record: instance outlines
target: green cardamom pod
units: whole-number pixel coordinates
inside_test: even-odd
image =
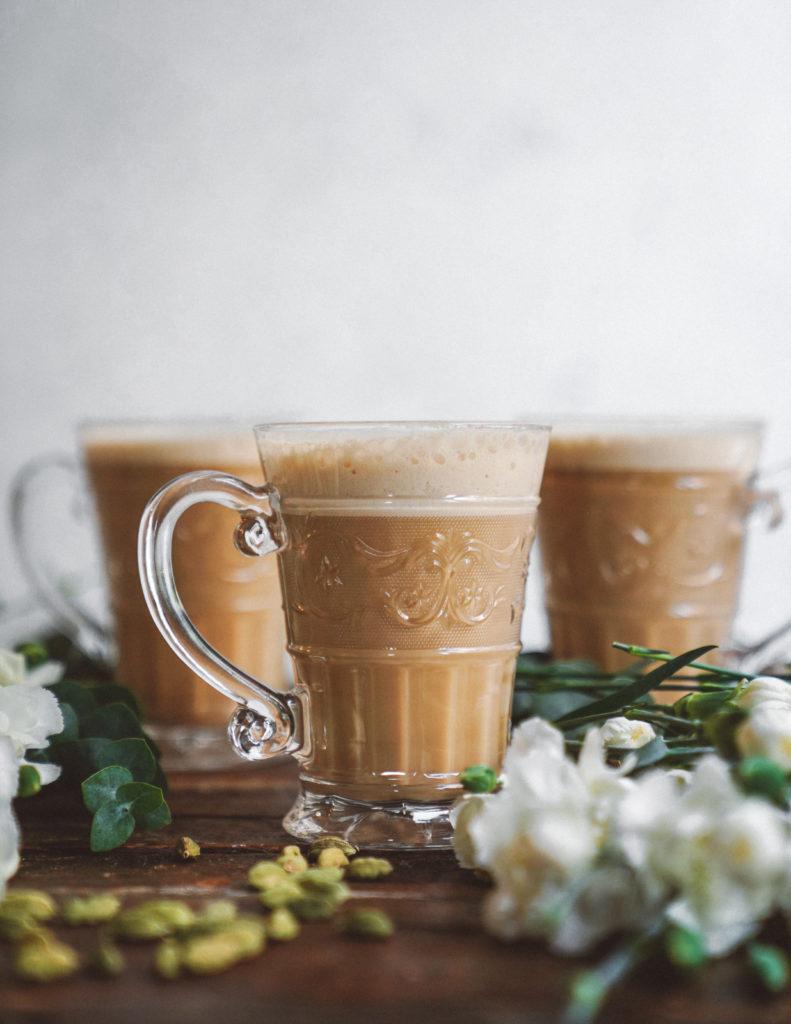
[[[39,936],[23,941],[17,948],[14,963],[14,973],[25,980],[42,983],[46,983],[70,976],[79,969],[79,959],[75,950],[60,941],[50,932],[42,932]]]
[[[318,851],[315,861],[320,868],[327,868],[334,867],[343,868],[347,866],[349,862],[348,856],[340,849],[336,847],[328,847]]]
[[[125,965],[122,953],[115,944],[105,939],[99,945],[91,961],[91,965],[97,973],[105,977],[114,977],[121,974]]]
[[[350,879],[373,880],[384,877],[392,873],[393,869],[392,864],[384,858],[370,857],[357,857],[351,861],[346,871],[346,877]]]
[[[336,924],[340,931],[355,937],[370,939],[383,940],[389,938],[394,932],[394,924],[387,914],[377,908],[362,908],[345,913]]]
[[[6,892],[4,899],[0,903],[0,912],[7,910],[18,911],[37,921],[46,921],[55,916],[57,909],[55,902],[46,892],[30,889],[11,889]]]
[[[325,895],[305,895],[289,903],[289,909],[299,918],[304,921],[325,920],[331,918],[337,907],[336,901]]]
[[[288,879],[288,875],[281,865],[274,861],[262,860],[253,865],[248,872],[248,881],[251,886],[260,890],[268,889],[280,884]]]
[[[168,980],[173,980],[181,974],[182,959],[181,946],[175,939],[166,939],[157,946],[154,963],[155,969],[160,976]]]
[[[310,847],[309,852],[311,859],[318,859],[320,853],[325,850],[330,849],[335,849],[339,850],[348,858],[355,856],[359,851],[357,847],[342,837],[334,836],[323,836],[313,841]]]
[[[283,907],[273,911],[266,920],[266,934],[269,939],[279,942],[288,942],[298,937],[300,930],[300,924],[295,915],[287,908]]]
[[[197,859],[201,853],[201,849],[198,843],[194,840],[187,836],[181,836],[176,843],[176,853],[179,858],[186,860]]]
[[[265,890],[260,894],[260,902],[269,909],[275,909],[286,906],[295,900],[301,898],[303,894],[303,890],[296,881],[287,880],[279,885]]]
[[[80,925],[104,923],[113,919],[119,912],[121,908],[120,901],[112,894],[97,894],[86,897],[75,897],[67,901],[62,907],[61,914],[63,921],[70,925]]]

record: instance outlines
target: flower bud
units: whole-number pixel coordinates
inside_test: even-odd
[[[733,694],[733,690],[722,690],[718,691],[689,693],[680,698],[673,706],[673,712],[676,716],[691,720],[705,721],[724,707],[727,702],[731,701]]]
[[[601,738],[605,747],[623,750],[630,750],[639,749],[655,739],[656,734],[652,726],[647,722],[637,719],[631,719],[624,717],[615,717],[605,721],[601,729]]]
[[[491,767],[483,765],[474,765],[463,770],[459,776],[459,780],[464,789],[472,793],[491,793],[498,787],[498,775]]]
[[[737,775],[745,792],[764,797],[784,808],[787,804],[787,782],[786,775],[780,767],[772,761],[764,757],[749,757],[744,759],[737,765],[736,770]]]

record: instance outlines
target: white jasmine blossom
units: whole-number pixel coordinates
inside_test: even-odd
[[[62,731],[64,723],[62,713],[55,697],[44,688],[18,685],[0,688],[0,735],[9,738],[19,759],[29,749],[38,749],[46,746],[48,737]]]
[[[647,891],[655,898],[668,897],[667,917],[701,934],[709,956],[723,956],[750,936],[777,904],[791,855],[788,815],[762,799],[744,795],[732,782],[728,765],[716,756],[708,756],[700,761],[688,786],[682,788],[661,769],[642,778],[619,808],[619,843],[631,865],[639,872]]]
[[[491,798],[491,794],[466,794],[455,802],[450,811],[450,822],[453,828],[453,846],[456,857],[460,866],[464,868],[476,868],[476,863],[474,842],[470,832],[470,824],[483,809],[485,802]]]
[[[656,733],[652,725],[645,721],[623,717],[615,717],[607,720],[601,728],[601,736],[605,747],[621,749],[639,749],[655,739]]]
[[[736,699],[736,703],[745,710],[751,711],[767,704],[784,707],[791,711],[791,685],[784,680],[773,677],[756,677],[749,682]]]
[[[604,762],[604,749],[598,729],[588,732],[577,764],[566,757],[562,733],[541,719],[530,719],[516,730],[504,762],[505,788],[487,798],[465,822],[466,836],[462,839],[463,857],[491,873],[496,886],[485,907],[486,926],[500,937],[535,936],[555,937],[567,915],[571,889],[584,882],[609,836],[613,813],[632,784],[623,778],[624,770],[609,769]],[[568,924],[562,938],[563,949],[582,949],[589,940],[590,929],[580,927],[578,936]]]
[[[20,766],[28,763],[24,757],[28,750],[46,748],[49,737],[62,731],[64,724],[63,717],[56,698],[45,687],[57,681],[62,673],[62,667],[53,663],[45,663],[32,672],[27,673],[24,657],[12,651],[0,649],[0,899],[4,891],[7,879],[15,873],[19,862],[19,830],[11,804],[17,793]],[[55,765],[35,763],[42,784],[47,784],[59,776],[60,768]]]
[[[791,706],[776,706],[767,702],[754,705],[747,719],[738,726],[735,733],[735,741],[738,749],[742,756],[762,756],[770,759],[787,772],[791,772]]]

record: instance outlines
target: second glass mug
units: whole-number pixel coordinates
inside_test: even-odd
[[[258,488],[227,474],[192,472],[167,483],[149,503],[140,526],[139,552],[142,586],[154,620],[173,649],[205,681],[240,704],[229,725],[230,740],[242,756],[255,760],[290,752],[301,763],[301,792],[283,826],[298,839],[341,833],[368,847],[443,847],[450,843],[449,806],[460,791],[459,773],[470,764],[500,765],[508,738],[511,702],[527,571],[550,428],[516,423],[274,424],[254,430],[268,483]],[[277,552],[296,689],[281,694],[237,668],[211,648],[188,619],[178,597],[171,565],[172,532],[180,516],[192,505],[209,501],[235,510],[241,515],[235,538],[242,552],[258,556]]]

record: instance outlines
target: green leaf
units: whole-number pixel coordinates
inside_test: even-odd
[[[667,744],[662,736],[656,736],[652,741],[637,750],[637,763],[636,768],[642,768],[659,763],[665,759],[670,751]]]
[[[33,765],[27,764],[21,766],[19,770],[17,796],[23,798],[35,795],[41,791],[41,781],[39,773]]]
[[[141,782],[129,782],[119,787],[116,793],[116,801],[128,804],[137,822],[148,814],[154,812],[164,801],[162,791],[157,787]]]
[[[753,942],[748,945],[747,950],[748,963],[754,975],[764,988],[775,995],[788,987],[790,974],[788,960],[784,952],[776,946]]]
[[[88,738],[98,737],[116,740],[132,737],[142,737],[143,731],[139,721],[134,713],[126,703],[114,702],[97,708],[81,720],[80,727],[81,736]]]
[[[104,803],[96,812],[93,819],[90,836],[90,847],[93,852],[102,852],[110,850],[122,845],[127,841],[134,831],[135,821],[129,805],[120,804],[111,799]]]
[[[62,680],[48,688],[55,696],[59,703],[69,703],[79,717],[89,714],[95,707],[95,702],[91,692],[91,688],[70,680]]]
[[[609,714],[620,710],[656,688],[664,681],[688,664],[712,649],[717,645],[707,645],[682,654],[668,662],[662,664],[615,692],[568,713],[555,720],[555,724],[567,728],[580,723],[587,717]]]
[[[115,684],[98,684],[90,689],[97,706],[104,706],[118,703],[126,705],[133,713],[138,720],[142,717],[139,705],[132,691],[125,687]]]
[[[81,787],[84,803],[88,810],[95,814],[108,800],[114,800],[118,789],[132,782],[132,774],[128,769],[117,765],[112,765],[104,768],[92,775],[83,782]]]
[[[128,769],[131,773],[133,780],[139,782],[153,782],[157,771],[157,764],[153,754],[146,740],[141,737],[109,741],[104,741],[96,754],[98,766],[120,765]]]
[[[706,962],[707,956],[702,938],[697,932],[675,925],[671,925],[666,932],[664,942],[665,952],[669,961],[679,968],[689,971],[697,970]]]
[[[168,805],[163,799],[160,805],[155,809],[137,819],[137,824],[141,831],[152,831],[157,830],[170,824],[172,820],[171,812]]]

